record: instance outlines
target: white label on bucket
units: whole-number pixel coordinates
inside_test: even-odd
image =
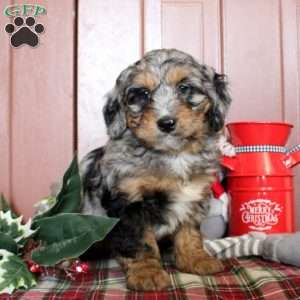
[[[249,228],[253,230],[263,231],[271,229],[275,225],[279,222],[279,216],[282,212],[282,207],[277,203],[271,200],[265,199],[257,199],[255,200],[251,200],[242,204],[240,209],[241,213],[241,216],[243,223],[248,224]]]

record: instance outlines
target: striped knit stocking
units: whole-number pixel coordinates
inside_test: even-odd
[[[212,240],[204,240],[204,248],[211,256],[215,256],[219,258],[231,258],[235,257],[235,258],[254,255],[257,256],[261,256],[263,253],[263,245],[266,235],[254,232],[236,237],[229,237],[220,239]]]

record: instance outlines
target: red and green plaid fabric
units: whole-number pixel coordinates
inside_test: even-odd
[[[170,274],[173,285],[169,290],[158,292],[136,292],[127,290],[125,286],[125,278],[123,273],[117,263],[113,260],[94,263],[89,274],[80,274],[75,281],[69,280],[61,270],[49,269],[46,274],[40,277],[38,285],[33,289],[26,291],[18,291],[11,295],[0,295],[0,300],[14,300],[18,299],[27,300],[41,300],[39,299],[52,300],[58,299],[65,300],[98,300],[102,299],[109,300],[182,300],[190,299],[192,300],[211,299],[215,300],[226,299],[300,299],[300,269],[295,267],[269,262],[254,258],[241,260],[233,259],[225,260],[226,268],[224,272],[211,276],[199,276],[188,274],[178,272],[172,263],[165,263],[165,267]]]

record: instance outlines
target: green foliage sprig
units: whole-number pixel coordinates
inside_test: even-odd
[[[22,217],[18,217],[12,211],[2,194],[0,200],[0,293],[12,293],[15,289],[22,288],[29,288],[35,285],[36,282],[32,274],[28,269],[25,262],[21,258],[24,247],[29,238],[34,238],[41,246],[32,253],[32,260],[41,265],[46,266],[53,266],[62,261],[78,257],[82,254],[97,241],[102,241],[117,223],[118,219],[100,216],[84,215],[80,213],[80,208],[82,199],[81,184],[77,159],[74,158],[63,177],[61,189],[55,198],[54,204],[46,211],[35,216],[32,223],[30,219],[26,224],[22,225]]]

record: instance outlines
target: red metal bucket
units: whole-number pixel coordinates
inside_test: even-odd
[[[293,127],[293,125],[287,123],[271,122],[235,122],[227,124],[227,127],[229,131],[232,144],[236,146],[253,145],[273,145],[284,146],[287,142],[290,132]]]
[[[284,147],[292,127],[292,125],[284,123],[240,122],[227,124],[231,139],[231,143],[235,146],[237,154],[235,157],[224,157],[222,161],[223,165],[228,168],[228,191],[231,196],[231,200],[229,224],[229,234],[232,236],[239,235],[253,231],[259,231],[269,233],[295,232],[293,181],[293,175],[291,168],[300,162],[300,148],[298,145],[289,151]]]

